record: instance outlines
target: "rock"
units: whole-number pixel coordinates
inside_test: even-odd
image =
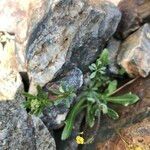
[[[108,49],[109,55],[109,71],[110,69],[111,73],[116,74],[118,74],[118,70],[117,59],[118,52],[120,47],[120,43],[122,43],[120,41],[112,37],[108,42],[108,44],[106,48]]]
[[[42,121],[42,120],[37,117],[33,116],[32,117],[33,125],[35,132],[34,136],[36,141],[35,145],[36,145],[37,150],[39,149],[40,150],[56,150],[56,147],[54,139],[47,128]]]
[[[0,101],[0,149],[3,150],[30,150],[35,150],[33,149],[42,150],[56,150],[56,148],[55,143],[53,138],[46,127],[40,119],[27,114],[26,110],[21,107],[22,103],[25,99],[20,93],[22,92],[21,87],[20,89],[21,91],[18,91],[14,100]]]
[[[15,47],[14,36],[9,34],[6,32],[0,32],[0,100],[10,100],[14,99],[15,95],[17,91],[20,87],[22,84],[21,78],[19,74],[16,60],[15,51]]]
[[[121,15],[117,8],[111,3],[102,1],[98,2],[80,0],[68,1],[57,0],[57,2],[54,2],[54,7],[49,12],[47,16],[38,25],[33,32],[28,42],[26,51],[27,57],[29,77],[32,79],[30,87],[30,92],[34,94],[37,85],[43,86],[53,78],[58,70],[59,70],[66,61],[70,62],[77,64],[78,67],[82,69],[88,66],[97,56],[104,47],[107,41],[115,31],[120,20]]]
[[[132,125],[121,130],[118,134],[107,141],[103,143],[97,144],[97,150],[126,150],[127,148],[127,147],[131,149],[134,148],[134,149],[136,148],[142,150],[149,150],[150,148],[150,144],[149,146],[150,140],[150,120],[146,119],[134,125]]]
[[[66,102],[66,100],[62,100],[58,105],[51,106],[44,109],[43,114],[41,117],[42,120],[48,128],[49,129],[55,129],[59,128],[64,125],[64,120],[65,120],[67,115],[69,111],[70,106],[74,103],[75,98],[73,98],[69,100],[69,107],[67,107]],[[59,77],[59,80],[55,81],[56,82],[51,82],[46,85],[45,88],[48,91],[50,91],[50,89],[59,89],[57,88],[61,86],[61,84],[67,85],[65,86],[73,87],[75,91],[79,89],[82,86],[83,82],[83,75],[80,69],[76,68],[73,69],[67,72],[62,76],[64,77]]]
[[[143,77],[149,76],[148,75],[150,71],[150,49],[149,51],[150,45],[150,24],[144,24],[140,29],[128,37],[121,45],[120,51],[118,57],[118,64],[124,67],[127,72],[128,73],[133,76],[134,75],[139,75]]]
[[[107,0],[113,3],[117,6],[118,4],[121,0]]]
[[[72,55],[71,56],[70,61],[76,64],[82,70],[86,70],[91,63],[98,57],[99,53],[103,50],[106,43],[116,30],[116,29],[121,17],[120,13],[116,7],[110,3],[106,2],[100,2],[99,4],[97,0],[95,3],[91,0],[91,5],[95,5],[92,10],[90,10],[88,15],[76,34],[72,41],[71,46]]]
[[[30,36],[31,36],[33,29],[37,27],[38,23],[42,20],[49,11],[49,9],[53,7],[53,2],[55,2],[57,0],[52,1],[46,0],[25,0],[27,1],[21,0],[7,0],[3,1],[0,1],[0,21],[1,19],[0,26],[0,31],[3,31],[8,32],[15,35],[15,39],[16,51],[17,59],[18,63],[17,64],[19,68],[20,71],[26,71],[27,67],[26,64],[25,53],[25,49]]]
[[[118,38],[122,38],[124,39],[130,34],[139,28],[140,28],[141,25],[146,22],[150,22],[150,1],[148,0],[122,0],[118,5],[119,10],[122,12],[122,17],[117,30],[117,34],[116,34]]]
[[[80,59],[75,60],[76,55],[71,57],[71,53],[73,55],[82,49],[81,54],[83,56],[83,60],[81,64],[81,69],[88,65],[92,61],[94,61],[96,56],[103,48],[107,41],[115,31],[121,16],[119,10],[112,4],[108,2],[103,1],[97,2],[99,1],[87,0],[89,1],[81,0],[71,0],[67,1],[63,0],[55,0],[51,1],[47,0],[29,0],[25,1],[21,0],[16,0],[15,2],[12,0],[6,0],[4,1],[0,1],[0,31],[8,32],[15,36],[15,55],[17,58],[16,64],[19,72],[28,72],[29,77],[31,82],[30,87],[29,93],[36,94],[36,86],[38,85],[43,86],[55,77],[55,75],[66,61],[71,59],[75,63],[79,64]]]
[[[150,116],[150,103],[149,99],[150,95],[149,89],[150,91],[150,76],[146,78],[139,78],[135,81],[132,84],[128,85],[118,93],[118,95],[129,92],[131,92],[138,95],[140,97],[140,101],[138,103],[127,107],[112,105],[112,108],[118,112],[120,117],[118,118],[120,119],[116,120],[115,121],[107,117],[104,117],[104,115],[101,119],[100,127],[97,135],[93,144],[86,146],[85,144],[85,149],[87,150],[96,149],[97,145],[99,145],[106,142],[110,139],[116,135],[116,132],[125,127],[127,127],[130,125],[134,125],[134,124],[139,122],[146,118],[149,118]]]

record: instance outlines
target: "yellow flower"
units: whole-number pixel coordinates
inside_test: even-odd
[[[80,136],[77,136],[76,139],[77,144],[84,144],[84,138]]]
[[[143,150],[140,146],[137,146],[136,145],[135,150]]]
[[[129,145],[129,150],[143,150],[143,148],[139,146],[131,145]]]

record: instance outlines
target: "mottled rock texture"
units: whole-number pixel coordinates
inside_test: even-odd
[[[87,66],[94,60],[104,47],[107,41],[115,31],[120,20],[121,15],[118,9],[112,4],[108,2],[102,1],[95,1],[97,2],[91,0],[87,1],[83,0],[75,0],[63,1],[59,0],[53,4],[55,4],[53,8],[49,10],[49,12],[45,18],[39,23],[33,32],[31,36],[27,45],[26,54],[27,58],[28,70],[31,81],[30,92],[34,92],[36,85],[38,84],[42,86],[53,78],[56,73],[62,66],[66,61],[68,62],[75,63],[81,70],[87,69]]]
[[[106,48],[108,49],[109,53],[109,70],[112,72],[110,73],[118,74],[118,70],[117,59],[118,51],[119,53],[121,41],[118,40],[112,37],[108,42],[108,44]]]
[[[50,8],[52,8],[54,2],[55,4],[56,0],[51,1],[49,0],[25,0],[27,1],[21,0],[1,0],[0,3],[0,21],[1,19],[0,26],[0,31],[5,31],[15,35],[16,49],[17,58],[18,64],[20,70],[26,70],[25,50],[28,40],[32,33],[32,30],[37,27],[38,22],[40,22],[48,12]]]
[[[43,110],[43,115],[41,117],[42,120],[49,129],[56,129],[64,125],[64,120],[65,120],[67,115],[69,111],[70,106],[75,102],[75,97],[68,101],[68,106],[65,104],[67,104],[65,99],[61,101],[58,105],[45,108],[44,112]],[[54,82],[48,83],[45,87],[46,90],[50,92],[50,89],[57,89],[62,85],[60,84],[65,84],[66,86],[74,88],[75,92],[76,91],[82,86],[83,82],[83,75],[80,69],[76,68],[74,68],[69,71],[65,72],[59,77],[59,79]]]
[[[136,104],[126,107],[113,105],[110,107],[112,107],[118,112],[120,117],[119,119],[115,121],[107,117],[101,117],[100,126],[98,133],[93,144],[89,145],[85,145],[85,150],[89,150],[96,149],[96,146],[101,143],[107,142],[107,140],[108,140],[117,134],[116,132],[123,128],[141,121],[146,118],[149,118],[150,116],[150,93],[150,76],[146,78],[139,78],[131,84],[127,86],[118,93],[118,95],[120,95],[124,93],[131,92],[138,95],[140,97],[140,101]],[[93,130],[94,132],[94,129]]]
[[[117,30],[117,34],[116,34],[118,38],[124,39],[125,38],[130,34],[139,28],[142,24],[146,22],[150,22],[150,1],[148,0],[122,0],[118,5],[119,10],[122,12],[122,17],[121,22],[120,22]]]
[[[139,75],[143,77],[149,76],[148,75],[150,71],[150,24],[144,24],[139,30],[129,36],[121,45],[121,46],[118,57],[118,64],[122,65],[125,69],[130,75]]]
[[[0,100],[8,100],[14,99],[15,94],[22,84],[21,78],[18,71],[16,55],[15,54],[15,39],[14,35],[11,35],[6,32],[0,32]]]
[[[121,14],[114,4],[106,1],[80,0],[36,0],[29,0],[25,1],[21,0],[2,0],[0,3],[0,31],[6,31],[14,35],[15,39],[14,41],[15,45],[16,66],[18,69],[18,71],[27,71],[31,82],[29,91],[32,93],[36,93],[36,85],[44,86],[48,82],[53,79],[55,75],[63,65],[64,63],[69,62],[74,63],[81,69],[87,69],[87,66],[96,59],[97,55],[101,52],[109,38],[110,38],[115,31],[119,22],[121,18]]]
[[[16,96],[14,100],[0,101],[0,150],[36,150],[34,149],[41,150],[56,150],[55,143],[53,138],[46,127],[40,119],[27,114],[26,110],[21,107],[23,101],[25,100],[20,93],[22,92],[20,91],[19,91]]]

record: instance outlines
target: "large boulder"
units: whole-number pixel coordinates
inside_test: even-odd
[[[134,75],[138,76],[139,75],[143,77],[149,76],[148,75],[150,71],[150,24],[144,24],[140,29],[128,37],[121,45],[121,46],[118,57],[118,64],[122,65],[125,69],[130,75]]]
[[[32,35],[29,40],[26,51],[28,64],[28,70],[31,81],[30,92],[34,93],[35,88],[38,84],[42,86],[53,78],[56,73],[62,66],[66,61],[68,62],[75,63],[79,68],[84,69],[93,61],[104,47],[107,41],[115,31],[120,20],[121,15],[117,8],[111,3],[102,1],[98,2],[91,1],[77,0],[62,1],[58,0],[56,4],[54,1],[54,7],[49,12],[43,21],[38,24],[37,28],[33,31]]]
[[[139,28],[140,28],[141,25],[146,22],[150,22],[150,1],[148,0],[122,0],[118,5],[119,10],[122,12],[122,17],[120,22],[118,26],[117,33],[118,34],[116,34],[118,38],[124,39],[130,34]]]
[[[108,40],[115,31],[120,20],[121,14],[115,5],[109,2],[104,1],[82,0],[50,0],[29,0],[25,1],[21,0],[16,0],[15,2],[12,0],[2,0],[0,3],[0,31],[6,31],[14,35],[15,39],[15,54],[17,58],[16,64],[19,72],[28,72],[29,78],[31,82],[29,91],[32,93],[36,93],[36,85],[44,86],[48,82],[53,79],[58,70],[61,68],[66,61],[72,62],[76,64],[79,68],[83,69],[87,69],[87,67],[97,56],[102,50]]]

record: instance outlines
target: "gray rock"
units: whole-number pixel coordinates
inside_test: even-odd
[[[108,42],[108,44],[106,48],[108,49],[109,53],[109,70],[112,72],[110,73],[117,74],[118,74],[118,68],[117,61],[117,57],[120,46],[121,41],[118,40],[112,37]]]
[[[114,33],[121,18],[121,14],[117,8],[112,4],[107,2],[101,1],[100,3],[96,3],[95,6],[93,6],[92,10],[91,8],[88,15],[83,23],[78,30],[71,44],[70,51],[72,52],[71,56],[70,61],[76,64],[82,70],[86,70],[91,63],[97,58],[99,54],[104,48],[104,47],[109,39]],[[95,2],[90,2],[93,3]]]
[[[37,117],[33,116],[32,117],[34,132],[35,142],[36,140],[35,145],[37,150],[56,150],[56,147],[55,142],[52,136],[47,128],[42,121],[42,120]]]
[[[44,112],[43,110],[43,115],[41,117],[42,120],[49,129],[56,129],[64,125],[64,120],[65,120],[67,115],[69,111],[69,108],[74,102],[75,98],[75,97],[69,100],[69,104],[70,106],[68,108],[66,105],[66,100],[62,100],[58,105],[45,108]],[[82,86],[83,82],[83,75],[80,69],[76,68],[75,68],[71,70],[70,71],[65,73],[64,77],[59,77],[59,80],[54,82],[48,83],[45,87],[46,90],[49,91],[49,89],[55,89],[59,87],[62,83],[66,85],[67,86],[72,87],[76,90],[75,91],[79,89]]]
[[[127,72],[131,75],[139,75],[143,77],[149,76],[148,75],[150,71],[150,49],[149,51],[150,45],[150,24],[144,24],[140,29],[128,37],[121,45],[120,51],[118,57],[118,64],[124,67]]]
[[[41,150],[56,150],[56,148],[55,143],[53,138],[46,127],[40,119],[27,114],[26,110],[21,107],[22,102],[26,99],[22,96],[19,91],[14,100],[2,101],[0,101],[0,150],[36,150],[34,149]]]
[[[82,69],[88,66],[97,56],[104,47],[107,41],[115,31],[121,16],[119,11],[112,3],[102,1],[94,3],[90,0],[89,1],[81,0],[67,0],[69,1],[62,0],[58,0],[54,2],[53,9],[51,9],[47,15],[37,26],[34,30],[27,44],[26,53],[28,65],[28,69],[29,75],[31,79],[30,92],[34,94],[37,84],[43,86],[53,78],[56,73],[62,66],[65,62],[70,60],[71,62],[75,63]]]

